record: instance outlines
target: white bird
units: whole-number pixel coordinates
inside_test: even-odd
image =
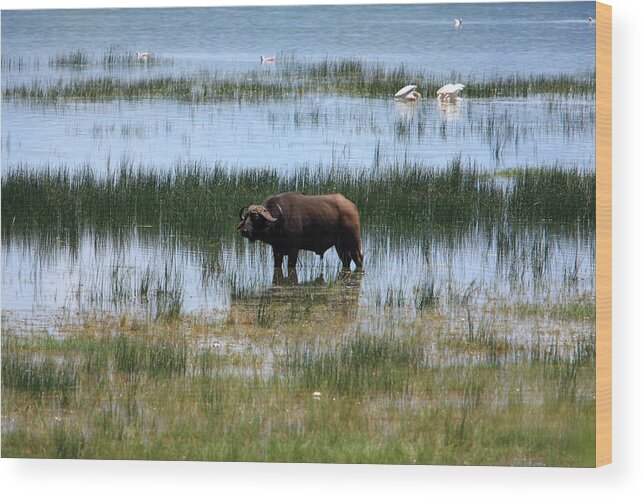
[[[462,25],[462,19],[460,18],[456,18],[454,21],[454,25],[456,28],[460,28]]]
[[[149,52],[136,52],[137,59],[141,61],[147,61],[151,59],[151,53]]]
[[[594,18],[590,16],[589,18],[588,16],[588,21],[590,24],[594,24],[596,22],[595,18]]]
[[[397,100],[401,100],[411,102],[415,102],[421,97],[420,93],[416,91],[418,85],[407,85],[398,91],[393,97]]]
[[[275,63],[276,59],[275,56],[264,57],[262,54],[260,57],[260,62],[261,64],[268,63]]]
[[[465,86],[459,82],[455,84],[447,84],[437,90],[438,99],[442,101],[452,101],[461,100],[459,93],[463,90]]]

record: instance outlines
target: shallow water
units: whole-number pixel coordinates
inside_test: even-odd
[[[428,98],[414,105],[396,103],[391,100],[311,96],[300,100],[275,103],[193,105],[153,101],[64,105],[60,107],[27,106],[22,103],[6,103],[3,110],[3,170],[23,163],[34,168],[63,166],[72,170],[89,165],[100,172],[123,161],[160,170],[171,169],[175,162],[219,162],[232,168],[270,168],[290,172],[304,165],[330,164],[353,170],[371,166],[375,160],[388,163],[407,161],[443,166],[456,154],[484,168],[494,169],[522,165],[550,165],[555,163],[573,168],[593,168],[595,163],[595,102],[588,99],[541,98],[501,100],[469,99],[456,103],[441,103]]]
[[[147,228],[137,228],[126,236],[106,237],[87,231],[74,245],[61,240],[31,241],[5,240],[3,247],[2,308],[29,315],[35,309],[55,311],[63,308],[72,313],[94,311],[154,318],[176,304],[181,312],[224,319],[236,301],[272,293],[271,288],[304,286],[319,299],[347,278],[333,248],[321,260],[311,252],[302,252],[298,269],[272,270],[270,249],[262,243],[252,244],[238,236],[199,244],[170,235],[149,234]],[[397,310],[401,317],[412,317],[419,309],[422,292],[431,286],[444,306],[467,299],[472,303],[555,302],[562,296],[572,301],[592,293],[595,285],[595,242],[591,234],[578,240],[572,236],[541,229],[518,229],[520,237],[508,253],[498,250],[495,234],[473,232],[453,238],[427,235],[423,238],[391,237],[383,226],[364,230],[365,269],[349,277],[354,305],[371,317],[385,310]]]

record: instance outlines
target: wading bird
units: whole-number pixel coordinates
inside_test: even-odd
[[[462,19],[460,18],[456,18],[454,21],[454,27],[459,28],[462,26]]]
[[[416,102],[421,97],[420,93],[416,91],[418,85],[407,85],[398,91],[393,97],[397,100],[411,102]]]
[[[452,101],[461,100],[459,93],[463,90],[465,86],[459,82],[455,84],[447,84],[437,90],[438,99],[442,101]]]
[[[264,57],[262,54],[260,57],[260,62],[261,64],[268,63],[275,63],[276,59],[275,56]]]
[[[136,52],[137,59],[141,61],[147,61],[151,59],[151,53],[149,52]]]

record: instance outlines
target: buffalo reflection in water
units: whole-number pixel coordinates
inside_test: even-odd
[[[257,324],[264,327],[274,327],[302,322],[326,325],[331,318],[353,321],[357,315],[363,271],[341,271],[333,281],[327,282],[322,273],[307,281],[300,283],[298,271],[291,267],[286,275],[281,268],[276,268],[273,275],[272,286],[259,294],[233,300],[230,315],[230,321],[242,324]]]

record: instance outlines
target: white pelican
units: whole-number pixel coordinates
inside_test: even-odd
[[[465,86],[459,82],[455,84],[447,84],[437,90],[438,99],[442,101],[452,101],[461,100],[459,93],[463,90]]]
[[[456,18],[454,21],[454,27],[459,28],[462,26],[462,19],[460,18]]]
[[[590,24],[594,24],[596,22],[595,18],[594,18],[590,16],[589,18],[588,16],[588,21]]]
[[[416,91],[418,85],[407,85],[398,91],[393,97],[397,100],[401,100],[411,102],[417,101],[421,97],[420,93]]]
[[[151,59],[151,53],[149,52],[136,52],[137,59],[141,61],[147,61]]]
[[[275,63],[276,59],[275,56],[264,57],[262,54],[260,57],[260,62],[261,64],[268,63]]]

